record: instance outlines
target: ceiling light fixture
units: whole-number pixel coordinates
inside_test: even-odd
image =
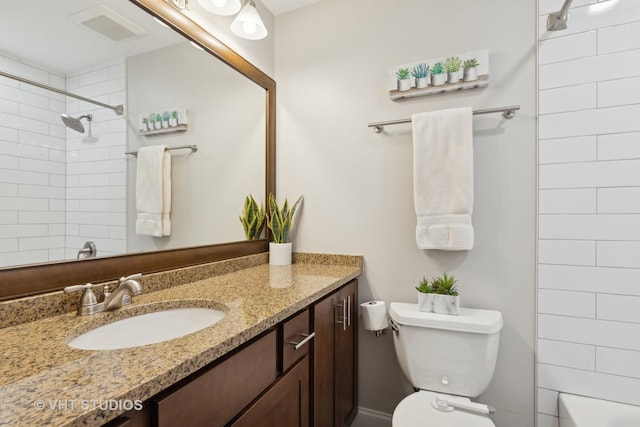
[[[188,1],[190,0],[171,0],[171,1],[178,9],[183,10],[188,10]]]
[[[257,10],[253,0],[246,0],[241,8],[241,0],[198,0],[199,5],[207,11],[218,15],[229,16],[238,13],[231,25],[231,31],[239,37],[250,40],[259,40],[264,38],[269,34]]]
[[[239,12],[242,6],[240,0],[198,0],[198,2],[202,8],[209,12],[219,15],[226,16],[234,15]]]
[[[240,12],[231,24],[231,29],[233,33],[242,38],[253,40],[257,40],[265,38],[267,36],[268,32],[263,22],[258,13],[253,0],[247,0],[247,1]]]

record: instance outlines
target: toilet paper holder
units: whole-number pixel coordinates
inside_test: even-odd
[[[364,329],[370,331],[374,332],[376,337],[383,335],[385,330],[389,329],[388,319],[386,313],[385,303],[382,301],[371,301],[360,304],[362,312],[363,324]]]

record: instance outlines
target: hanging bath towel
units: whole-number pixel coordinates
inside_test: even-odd
[[[158,237],[171,235],[170,215],[171,211],[171,155],[166,146],[150,146],[139,149],[137,157],[136,190],[136,206],[137,210],[136,233],[142,235],[149,235]]]
[[[414,204],[417,217],[416,236],[417,245],[420,249],[457,250],[471,250],[474,243],[474,232],[471,221],[473,202],[473,158],[472,135],[472,109],[468,107],[415,114],[412,117],[413,142]]]

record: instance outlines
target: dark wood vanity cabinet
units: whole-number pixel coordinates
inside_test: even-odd
[[[310,307],[301,311],[222,359],[211,364],[147,401],[142,411],[131,411],[110,422],[107,426],[154,427],[176,426],[239,427],[325,427],[350,425],[357,412],[357,281],[354,280]]]
[[[342,288],[315,304],[313,310],[313,319],[315,335],[314,350],[313,383],[313,427],[337,427],[350,426],[357,413],[357,291],[357,280],[353,280]]]
[[[231,423],[231,427],[251,427],[262,426],[285,427],[309,427],[309,411],[309,375],[310,369],[309,356],[305,356],[302,360],[296,363],[294,367],[286,373],[255,402],[245,411],[241,414],[237,420]]]

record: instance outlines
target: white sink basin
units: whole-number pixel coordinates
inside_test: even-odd
[[[141,346],[169,340],[189,334],[212,325],[225,318],[226,312],[209,308],[177,308],[138,315],[107,324],[91,330],[71,340],[67,344],[71,347],[84,350],[107,350],[128,348]]]

